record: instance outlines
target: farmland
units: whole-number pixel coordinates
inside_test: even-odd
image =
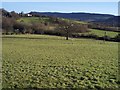
[[[52,23],[50,19],[51,18],[45,17],[41,17],[43,18],[37,17],[23,17],[19,19],[16,21],[21,22],[29,23],[40,22],[38,23],[42,22],[40,23],[48,22]],[[67,19],[63,18],[58,18],[61,20],[69,21],[78,23],[83,24],[88,24],[82,21],[79,21]]]
[[[106,42],[94,40],[88,39],[90,40],[84,39],[76,39],[70,38],[69,40],[65,40],[64,37],[51,36],[45,35],[31,35],[27,34],[29,35],[4,35],[3,38],[3,57],[2,55],[3,61],[3,72],[2,70],[3,76],[3,88],[82,88],[91,89],[96,88],[94,89],[107,88],[117,88],[118,86],[117,76],[118,70],[118,43],[116,42]]]
[[[17,20],[17,21],[21,22],[30,23],[39,22],[37,23],[44,22],[50,22],[49,19],[50,18],[45,18],[33,17],[23,17]]]
[[[92,34],[96,35],[100,37],[106,36],[105,35],[106,32],[106,35],[112,38],[116,37],[118,34],[118,32],[108,31],[95,29],[89,29],[90,32],[83,33],[79,33],[82,34],[87,35]]]

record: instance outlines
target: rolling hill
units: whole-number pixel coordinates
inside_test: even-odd
[[[106,20],[110,18],[114,17],[114,15],[105,14],[101,14],[87,13],[65,13],[51,12],[30,12],[30,14],[43,15],[49,16],[60,17],[65,18],[78,20],[90,22],[93,21],[99,21]]]
[[[80,12],[76,13],[65,13],[51,12],[30,12],[30,14],[35,15],[41,15],[50,16],[64,18],[77,20],[87,22],[91,22],[104,24],[112,26],[114,25],[115,27],[120,26],[118,22],[120,21],[120,17],[118,16],[116,16],[108,14],[102,14],[88,13],[78,13]]]

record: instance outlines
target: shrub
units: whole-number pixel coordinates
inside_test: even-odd
[[[88,37],[98,39],[99,36],[94,34],[89,34]]]
[[[104,36],[102,37],[98,37],[99,40],[104,40],[108,41],[112,41],[114,40],[110,37],[108,36]]]
[[[107,36],[103,36],[104,40],[110,41],[111,39],[111,37]]]
[[[120,42],[120,34],[119,34],[115,37],[115,41]]]
[[[76,33],[73,33],[71,36],[74,38],[80,38],[80,35]]]
[[[64,36],[64,33],[61,32],[56,30],[46,30],[45,29],[44,34],[50,35],[63,36]]]

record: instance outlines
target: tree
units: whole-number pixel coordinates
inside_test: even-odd
[[[59,30],[64,31],[66,39],[67,41],[69,37],[72,33],[79,33],[85,31],[87,31],[87,25],[82,25],[78,23],[68,20],[63,20],[59,21]]]
[[[24,12],[22,10],[22,12],[18,14],[22,17],[24,16]]]
[[[20,22],[16,22],[13,26],[14,31],[18,30],[20,34],[21,33],[24,34],[26,29],[26,24]]]
[[[18,19],[19,17],[19,15],[14,11],[9,12],[11,13],[12,18]]]
[[[13,17],[10,15],[12,14],[7,11],[3,9],[0,9],[0,11],[2,15],[2,16],[7,17]]]
[[[44,24],[40,23],[33,23],[32,26],[33,32],[36,34],[43,34],[45,29],[46,29],[46,26]]]
[[[8,33],[9,32],[13,32],[13,26],[15,22],[16,21],[12,18],[4,17],[2,17],[2,28],[4,31],[2,32]]]
[[[49,21],[53,23],[59,23],[59,19],[60,18],[56,17],[49,16]]]

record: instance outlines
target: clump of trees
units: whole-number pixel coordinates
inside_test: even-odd
[[[113,26],[100,23],[94,22],[92,22],[88,24],[88,28],[96,29],[108,31],[112,31],[119,32],[118,27],[119,26]]]
[[[23,34],[28,33],[32,33],[32,25],[30,24],[23,23],[19,22],[15,22],[13,26],[13,32],[17,33],[16,34],[20,33]]]
[[[26,14],[22,13],[24,12],[19,13],[19,14],[13,11],[11,12],[7,12],[6,10],[2,9],[0,9],[0,10],[2,13],[2,33],[5,34],[20,34],[31,33],[29,34],[36,33],[34,34],[38,33],[38,34],[43,32],[45,25],[46,24],[38,23],[30,23],[18,22],[17,20],[22,17],[26,17]]]
[[[46,27],[44,24],[40,23],[31,23],[17,22],[14,18],[10,18],[4,17],[2,19],[2,28],[3,32],[2,30],[3,34],[27,34],[25,33],[34,34],[43,34]]]
[[[32,25],[32,29],[34,34],[44,34],[44,30],[46,30],[47,29],[45,25],[46,24],[38,23],[33,23]]]
[[[14,11],[9,12],[3,9],[0,9],[0,12],[3,14],[0,14],[4,17],[7,17],[16,19],[20,18],[20,14],[19,14]]]
[[[8,33],[8,32],[12,32],[14,23],[15,23],[15,20],[12,18],[3,17],[2,20],[2,25],[3,33],[9,34]]]

